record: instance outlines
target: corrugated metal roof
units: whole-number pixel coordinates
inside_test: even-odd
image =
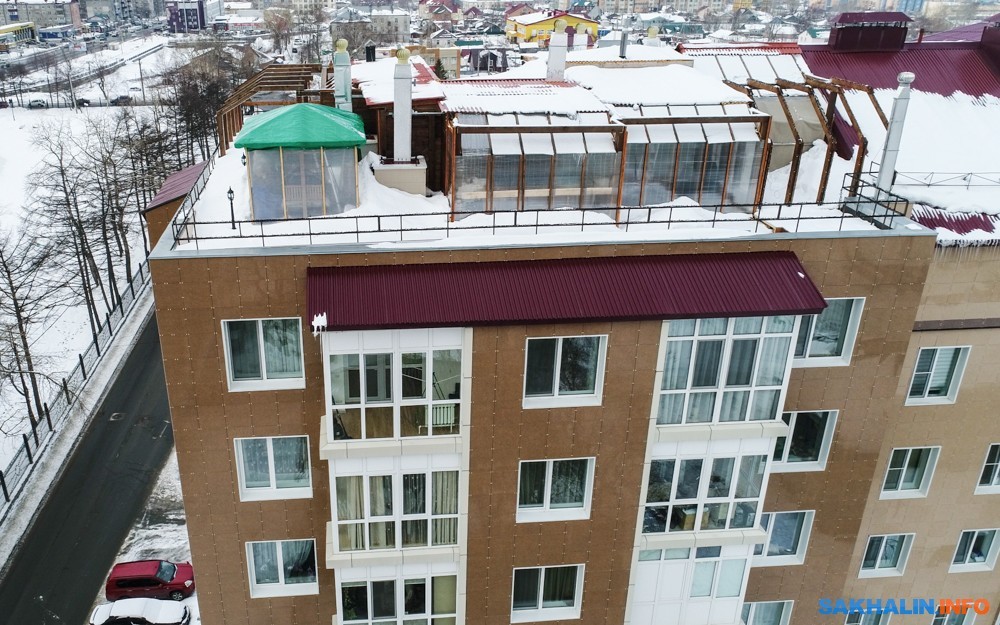
[[[201,173],[207,165],[206,161],[175,172],[167,177],[157,193],[144,210],[148,211],[185,196],[190,192]]]
[[[497,262],[308,268],[308,320],[326,313],[328,330],[493,325],[520,323],[568,322],[819,313],[827,304],[792,252],[757,252]]]
[[[958,91],[974,96],[989,95],[1000,97],[1000,74],[976,44],[962,43],[925,42],[920,44],[909,44],[902,51],[837,53],[824,46],[802,46],[802,56],[814,75],[829,78],[844,78],[877,88],[894,89],[898,87],[897,75],[901,72],[913,72],[917,76],[912,87],[917,90],[949,96]]]
[[[903,12],[873,12],[846,12],[839,15],[833,20],[832,24],[853,24],[876,23],[912,22],[913,20]]]
[[[944,228],[957,234],[964,235],[977,231],[988,233],[995,233],[1000,225],[1000,216],[980,213],[961,213],[930,208],[914,207],[912,213],[912,217],[914,221],[930,229]]]

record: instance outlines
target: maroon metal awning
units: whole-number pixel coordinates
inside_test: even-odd
[[[768,252],[584,258],[524,261],[308,268],[308,324],[316,315],[327,314],[327,330],[492,325],[532,323],[661,319],[818,313],[827,306],[824,299],[792,252]]]

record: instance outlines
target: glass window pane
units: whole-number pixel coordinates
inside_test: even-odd
[[[771,534],[767,554],[769,556],[795,555],[798,550],[799,542],[805,519],[805,513],[782,513],[774,515],[774,524]]]
[[[854,299],[828,300],[828,307],[817,317],[809,347],[809,357],[833,357],[842,355],[848,326],[854,304]]]
[[[315,149],[302,149],[282,148],[283,178],[286,212],[288,218],[304,218],[323,215],[323,174],[320,162],[320,151]]]
[[[975,563],[980,563],[985,562],[990,552],[995,535],[995,530],[989,530],[987,531],[981,531],[977,532],[971,548],[969,561]]]
[[[241,439],[239,445],[241,454],[242,474],[245,488],[267,488],[271,486],[270,477],[270,467],[267,452],[267,439]]]
[[[685,394],[676,393],[674,394],[665,394],[661,395],[659,405],[657,420],[657,425],[676,424],[681,423],[683,417]]]
[[[403,548],[407,547],[428,546],[428,522],[425,518],[415,520],[403,520],[401,524],[402,542]]]
[[[348,149],[322,149],[325,163],[324,180],[325,207],[327,215],[339,214],[346,210],[354,208],[357,203],[357,154],[354,148]]]
[[[691,531],[695,529],[695,523],[698,507],[696,504],[687,504],[685,505],[674,505],[671,510],[669,531],[673,532],[680,531]]]
[[[279,583],[279,578],[277,556],[277,544],[274,542],[260,542],[251,544],[253,559],[254,575],[256,584],[260,584]]]
[[[512,606],[513,610],[538,609],[539,603],[540,569],[518,569],[514,571],[514,576]]]
[[[711,561],[705,562],[697,562],[694,569],[690,597],[706,597],[711,596],[712,587],[716,568],[718,562]]]
[[[553,461],[553,469],[550,500],[550,507],[555,508],[579,508],[584,506],[589,460],[584,460]]]
[[[756,334],[761,332],[764,317],[742,317],[734,319],[734,334]]]
[[[402,374],[401,399],[426,399],[426,355],[423,353],[403,353],[401,357]]]
[[[736,498],[745,498],[758,497],[760,494],[766,462],[766,456],[762,455],[755,455],[741,458],[740,471],[736,491]]]
[[[961,535],[953,560],[953,564],[963,564],[967,562],[970,546],[975,532],[968,531],[964,531]]]
[[[706,393],[692,393],[689,395],[688,412],[685,423],[705,423],[711,421],[713,417],[716,395],[715,391]]]
[[[284,584],[314,583],[317,581],[316,573],[315,544],[312,540],[294,540],[281,542],[284,579]]]
[[[565,607],[572,607],[575,603],[577,576],[577,566],[547,568],[544,572],[544,581],[542,603],[542,608]]]
[[[343,523],[338,525],[338,538],[341,551],[355,551],[365,549],[365,525],[362,523]]]
[[[904,536],[900,535],[892,535],[885,538],[882,554],[877,566],[879,568],[895,568],[898,566],[904,542]]]
[[[718,385],[723,345],[724,341],[699,341],[697,346],[695,360],[692,383],[692,388],[714,387]]]
[[[960,349],[956,348],[941,348],[937,350],[933,373],[931,374],[926,395],[929,397],[945,397],[949,394],[956,369],[959,361]]]
[[[457,544],[458,525],[458,521],[457,517],[432,518],[432,545],[452,545]]]
[[[395,586],[396,581],[375,581],[371,583],[372,597],[372,619],[388,618],[392,618],[396,616]]]
[[[392,516],[392,480],[391,476],[369,476],[370,500],[370,516]]]
[[[661,550],[640,550],[638,558],[639,561],[656,561],[660,560],[662,554]]]
[[[677,499],[693,499],[697,497],[699,487],[703,461],[702,459],[689,459],[681,461],[679,478],[676,493]]]
[[[786,315],[782,316],[767,317],[766,332],[769,333],[788,333],[792,331],[794,327],[795,316],[790,315]]]
[[[646,501],[650,503],[667,502],[671,500],[671,493],[673,481],[673,476],[675,464],[675,460],[652,460],[650,470],[650,474],[648,482],[647,497]]]
[[[437,576],[432,579],[432,613],[436,615],[443,614],[452,614],[456,613],[457,587],[457,576]]]
[[[729,495],[732,483],[732,477],[735,460],[734,458],[717,458],[713,460],[707,497],[726,497]]]
[[[282,379],[303,377],[301,345],[301,335],[298,319],[277,319],[275,320],[262,320],[266,374],[268,379]]]
[[[426,589],[426,582],[423,578],[413,580],[405,580],[404,585],[404,615],[416,615],[427,614]]]
[[[754,527],[756,518],[757,502],[737,502],[733,507],[733,512],[730,524],[730,529]]]
[[[743,574],[746,567],[746,561],[742,559],[735,560],[726,560],[722,561],[715,596],[719,598],[739,596],[743,580]]]
[[[403,474],[403,515],[416,514],[422,514],[426,512],[426,501],[427,497],[426,488],[426,474]]]
[[[726,386],[745,386],[750,385],[752,379],[754,363],[757,349],[757,339],[739,339],[732,342],[729,366],[726,381]]]
[[[778,386],[783,385],[791,339],[791,337],[768,337],[764,339],[757,373],[756,384],[762,386]]]
[[[746,419],[750,400],[750,391],[728,391],[723,394],[723,399],[719,418],[720,422],[725,422],[742,421]]]
[[[806,357],[806,351],[815,321],[816,315],[807,315],[802,317],[796,341],[794,357]]]
[[[332,401],[332,405],[336,406],[340,405],[359,404],[361,396],[360,383],[359,355],[355,354],[330,355],[330,374]]]
[[[262,378],[257,329],[257,321],[227,321],[226,326],[228,338],[233,379],[237,381],[244,380],[258,380]]]
[[[295,488],[308,487],[310,483],[308,460],[307,437],[282,437],[272,439],[272,447],[274,456],[275,474],[275,487],[280,488]]]
[[[433,515],[452,514],[458,514],[458,471],[440,471],[432,473],[432,503],[431,510]]]
[[[797,414],[795,425],[791,435],[791,442],[787,462],[811,462],[818,461],[829,417],[829,412],[808,412]]]
[[[352,621],[363,621],[368,620],[368,601],[367,584],[362,582],[356,582],[352,583],[344,583],[341,590],[343,613],[343,619],[345,622]]]
[[[525,508],[540,507],[544,506],[544,496],[547,462],[522,462],[520,466],[519,492],[518,505]]]
[[[387,352],[382,354],[364,354],[366,371],[365,380],[365,398],[368,403],[392,402],[392,354]]]
[[[363,478],[360,476],[336,477],[337,510],[338,520],[353,520],[362,519],[364,515],[363,486]]]
[[[558,339],[529,339],[527,343],[527,361],[525,375],[525,396],[545,396],[554,395],[555,358]]]
[[[693,336],[695,332],[696,319],[678,319],[676,320],[671,320],[668,325],[668,336],[672,337],[683,336]]]
[[[369,523],[369,545],[371,549],[392,549],[396,547],[395,534],[395,521],[381,521],[379,522],[373,522]]]
[[[664,368],[661,389],[666,390],[678,390],[687,388],[693,341],[670,341],[667,345],[664,364]]]
[[[433,400],[461,399],[461,350],[434,350],[433,355]]]
[[[777,418],[779,409],[780,390],[756,390],[753,395],[752,407],[750,413],[750,420],[773,420]]]
[[[562,338],[559,379],[559,394],[593,394],[596,390],[596,382],[599,363],[600,337]]]
[[[642,533],[654,533],[665,532],[667,527],[667,518],[670,510],[669,506],[647,506],[644,511],[643,526]]]
[[[930,448],[919,448],[911,450],[909,456],[903,475],[901,487],[904,489],[920,489],[923,477],[925,473],[931,452]]]
[[[663,559],[665,560],[688,559],[690,556],[690,548],[671,548],[664,550]]]
[[[728,318],[706,318],[700,320],[698,333],[703,336],[721,335],[726,334],[728,325]]]
[[[701,529],[708,530],[725,529],[728,518],[729,510],[729,503],[705,504],[702,515]]]

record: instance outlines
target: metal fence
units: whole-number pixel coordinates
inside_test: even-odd
[[[13,502],[23,491],[38,461],[58,435],[61,425],[65,422],[92,374],[115,335],[133,308],[136,301],[150,281],[148,263],[144,262],[121,291],[121,300],[99,326],[91,343],[83,353],[78,354],[77,362],[73,369],[44,400],[44,414],[40,415],[29,432],[22,433],[21,445],[5,469],[0,472],[0,526],[8,518]]]

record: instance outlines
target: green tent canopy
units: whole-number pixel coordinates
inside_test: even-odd
[[[316,149],[323,148],[347,148],[365,144],[366,140],[363,123],[358,115],[327,106],[308,103],[289,105],[255,116],[245,123],[233,146],[250,150],[281,148]]]

